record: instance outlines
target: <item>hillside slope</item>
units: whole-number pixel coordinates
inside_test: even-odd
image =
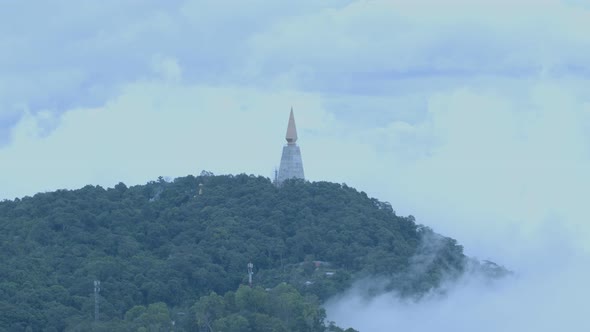
[[[124,183],[108,189],[89,185],[79,190],[62,190],[9,201],[0,202],[0,327],[13,330],[24,328],[64,330],[93,319],[93,280],[101,280],[101,321],[123,320],[131,307],[162,302],[171,309],[170,315],[180,315],[186,330],[196,325],[194,305],[201,296],[235,290],[247,281],[247,263],[254,263],[254,284],[270,289],[286,281],[303,294],[312,294],[323,300],[349,287],[353,280],[369,276],[383,276],[389,281],[386,287],[407,295],[420,294],[435,288],[446,278],[457,276],[465,270],[468,260],[455,240],[435,234],[429,228],[417,225],[413,217],[398,217],[388,203],[381,202],[345,185],[323,182],[288,181],[279,190],[266,178],[243,175],[219,176],[206,174],[197,177],[186,176],[167,183],[164,179],[128,188]],[[198,193],[201,182],[203,194]]]

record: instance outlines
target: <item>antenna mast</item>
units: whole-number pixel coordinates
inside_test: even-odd
[[[253,269],[253,265],[250,261],[247,266],[248,268],[249,284],[250,287],[252,287],[252,281]]]
[[[95,321],[99,321],[99,299],[100,285],[100,281],[96,280],[94,282],[94,288],[95,306],[94,311]]]

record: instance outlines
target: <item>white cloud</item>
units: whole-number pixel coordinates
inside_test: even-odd
[[[428,113],[425,120],[413,126],[397,123],[367,133],[372,144],[365,146],[380,153],[357,167],[369,173],[378,174],[378,179],[372,183],[361,176],[354,178],[354,185],[359,186],[369,183],[378,197],[387,197],[400,212],[416,214],[420,221],[433,226],[446,234],[453,234],[473,250],[485,246],[485,241],[494,241],[493,251],[501,248],[502,237],[518,229],[525,237],[550,218],[557,217],[569,227],[578,229],[580,243],[590,236],[588,226],[583,225],[585,210],[584,198],[590,183],[590,177],[586,171],[590,165],[590,148],[587,127],[589,121],[587,104],[576,97],[567,87],[555,84],[538,83],[529,86],[528,92],[515,99],[505,95],[473,89],[462,88],[452,92],[431,96]]]
[[[183,78],[202,84],[244,84],[268,87],[281,83],[283,87],[315,92],[343,92],[347,94],[391,95],[403,89],[406,95],[417,89],[428,89],[422,80],[408,84],[407,78],[431,78],[428,85],[432,87],[436,77],[471,81],[477,75],[508,76],[529,76],[544,71],[587,77],[589,70],[586,60],[590,54],[587,31],[590,27],[589,10],[581,6],[555,0],[506,2],[480,1],[356,1],[300,1],[296,3],[280,3],[228,1],[221,3],[206,1],[152,2],[147,3],[104,1],[99,4],[87,1],[74,5],[66,1],[57,1],[50,4],[35,4],[33,11],[26,1],[7,5],[0,14],[0,69],[4,73],[0,79],[0,112],[13,109],[15,104],[26,104],[34,114],[38,109],[51,109],[58,112],[77,107],[99,106],[117,94],[117,87],[142,78],[151,69],[153,54],[164,54],[176,59],[184,67]],[[52,12],[51,20],[43,16]]]
[[[473,1],[401,1],[375,0],[371,1],[356,1],[343,8],[326,9],[305,15],[291,17],[276,24],[273,28],[256,35],[251,40],[251,62],[257,65],[261,72],[272,73],[291,66],[295,63],[312,69],[320,79],[310,81],[304,80],[299,84],[317,86],[322,77],[327,81],[339,85],[335,78],[348,78],[345,82],[354,83],[352,78],[361,73],[388,75],[392,78],[405,76],[441,74],[449,76],[462,75],[530,75],[547,68],[566,72],[570,66],[587,66],[586,60],[590,52],[588,35],[581,32],[590,30],[590,12],[555,1],[523,1],[517,2]]]
[[[590,326],[584,315],[585,305],[590,293],[583,285],[590,276],[588,251],[580,250],[580,233],[576,230],[568,229],[568,219],[551,218],[526,234],[521,234],[522,228],[518,223],[512,224],[512,233],[501,234],[490,232],[485,233],[485,241],[492,239],[496,241],[494,249],[507,259],[517,275],[492,282],[476,274],[465,274],[461,280],[444,284],[445,294],[431,294],[417,301],[400,298],[396,293],[383,293],[369,299],[363,291],[372,281],[362,281],[343,294],[328,301],[325,305],[328,317],[340,326],[352,327],[362,331],[384,332],[393,330],[414,331],[494,331],[518,332],[523,331],[586,331]],[[466,219],[457,218],[457,229],[465,228]],[[555,208],[564,208],[558,203]]]
[[[39,191],[80,187],[90,183],[111,186],[120,181],[130,184],[143,183],[160,175],[181,176],[206,169],[218,173],[252,173],[270,176],[279,159],[290,105],[295,109],[306,174],[310,179],[344,182],[390,203],[401,214],[414,214],[419,221],[464,244],[468,253],[492,259],[516,269],[523,266],[520,256],[540,261],[552,238],[577,248],[587,246],[590,230],[585,221],[585,202],[590,186],[590,87],[588,80],[590,73],[590,9],[579,4],[554,0],[492,1],[360,0],[277,4],[233,2],[229,12],[223,5],[199,1],[142,5],[114,2],[98,6],[93,1],[77,7],[68,2],[29,12],[15,3],[0,13],[0,116],[1,131],[11,127],[11,143],[0,147],[0,199],[33,194]],[[48,24],[38,24],[51,9],[55,16]]]
[[[326,304],[328,318],[335,321],[339,326],[350,326],[360,331],[387,332],[394,330],[411,331],[432,331],[436,330],[464,332],[471,331],[493,332],[548,331],[564,330],[571,331],[586,331],[590,326],[584,314],[585,304],[590,293],[582,286],[590,275],[587,269],[588,257],[577,257],[570,259],[565,264],[558,262],[563,258],[551,256],[555,264],[546,269],[539,268],[527,271],[516,278],[505,279],[494,284],[490,284],[477,278],[468,278],[450,287],[447,296],[430,296],[418,302],[401,300],[393,293],[382,294],[369,300],[365,298],[355,289]]]
[[[110,185],[122,181],[132,184],[142,183],[161,175],[180,176],[199,173],[203,169],[221,173],[261,173],[270,177],[274,165],[278,162],[290,104],[295,108],[301,130],[319,131],[326,126],[326,116],[317,97],[311,94],[283,91],[261,91],[249,88],[227,87],[185,86],[157,79],[142,81],[123,87],[119,96],[100,108],[70,110],[61,116],[58,128],[46,136],[40,134],[46,113],[35,114],[27,113],[13,130],[13,143],[0,151],[2,197],[6,198],[65,187],[72,188],[91,183]],[[179,70],[172,61],[172,73],[176,76]]]
[[[182,69],[178,63],[177,59],[169,57],[155,56],[152,62],[152,68],[155,73],[161,76],[162,79],[169,82],[179,82],[182,77]]]

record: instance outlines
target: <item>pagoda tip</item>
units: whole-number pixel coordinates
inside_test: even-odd
[[[286,141],[287,139],[288,144],[294,144],[297,140],[297,133],[295,121],[294,116],[293,109],[291,106],[291,110],[288,125],[286,136]]]

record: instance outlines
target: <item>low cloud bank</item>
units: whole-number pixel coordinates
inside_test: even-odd
[[[326,307],[328,318],[340,326],[349,326],[363,332],[416,331],[452,331],[456,332],[479,331],[485,332],[537,331],[589,331],[590,323],[586,317],[587,300],[590,296],[590,290],[587,286],[587,282],[590,278],[590,256],[582,250],[569,247],[569,243],[561,243],[557,237],[554,243],[547,242],[542,246],[535,245],[536,251],[528,251],[528,255],[512,259],[519,262],[517,266],[510,266],[516,273],[512,276],[490,282],[487,278],[471,273],[464,275],[460,280],[444,285],[445,292],[432,293],[419,300],[402,299],[394,293],[383,293],[369,299],[364,291],[371,282],[365,281],[354,286],[344,294],[327,302]]]
[[[468,255],[491,260],[516,272],[515,276],[490,283],[475,275],[466,275],[460,281],[445,285],[446,295],[431,295],[414,302],[405,300],[393,293],[387,293],[368,299],[362,294],[367,284],[359,284],[340,297],[326,303],[328,318],[340,326],[349,326],[364,332],[405,331],[590,331],[590,324],[585,316],[590,290],[586,285],[590,277],[590,229],[587,223],[586,197],[590,181],[587,170],[590,163],[590,151],[588,131],[590,105],[585,97],[553,82],[541,80],[532,84],[523,84],[523,90],[513,97],[497,88],[486,90],[473,88],[459,89],[447,94],[441,93],[430,98],[426,120],[416,124],[394,123],[376,135],[384,144],[371,162],[376,165],[387,165],[380,169],[361,167],[386,176],[362,181],[355,179],[348,184],[366,183],[363,187],[376,190],[370,194],[387,199],[400,215],[414,214],[419,222],[432,227],[435,231],[458,240]],[[411,154],[400,156],[404,146],[412,148]]]

